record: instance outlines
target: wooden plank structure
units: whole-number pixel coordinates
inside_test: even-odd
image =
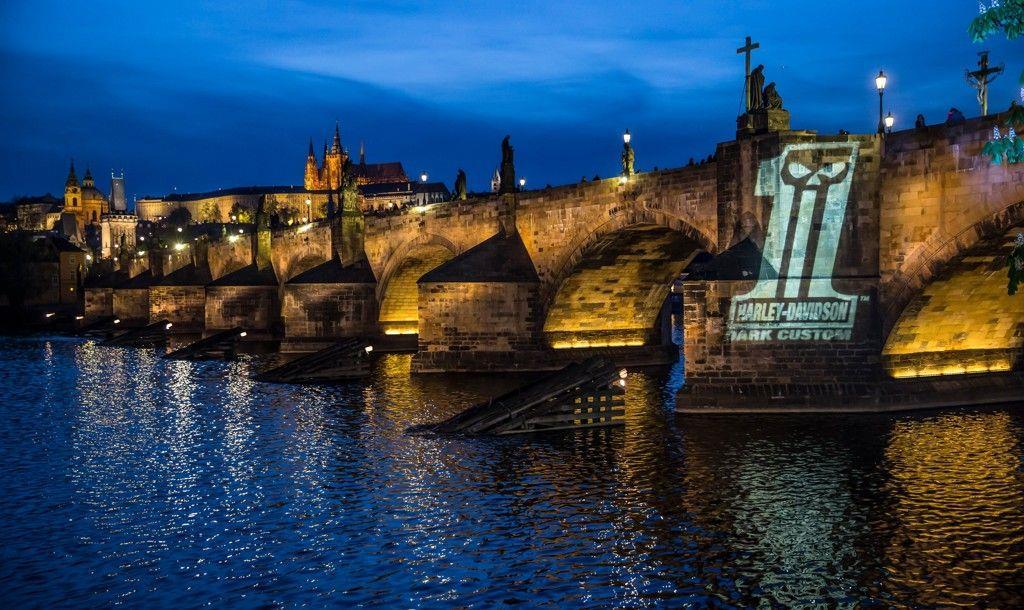
[[[511,434],[553,430],[575,429],[623,424],[626,371],[617,369],[612,362],[596,356],[581,363],[574,363],[550,375],[484,403],[477,404],[445,421],[408,428],[409,433]]]
[[[167,359],[184,360],[233,359],[237,356],[237,341],[246,335],[246,331],[239,327],[221,331],[182,347],[162,356]]]
[[[77,328],[76,333],[82,336],[105,339],[110,337],[117,333],[120,329],[119,324],[121,323],[113,316],[105,316],[84,324]]]
[[[361,378],[369,375],[369,361],[373,348],[367,340],[358,338],[348,338],[321,350],[295,358],[281,365],[259,373],[253,378],[258,381],[277,383],[329,383]]]
[[[172,325],[168,320],[163,319],[139,328],[131,329],[108,337],[99,344],[107,346],[145,346],[166,345],[168,332]]]

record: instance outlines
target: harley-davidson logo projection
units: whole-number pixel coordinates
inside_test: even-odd
[[[832,284],[836,256],[858,154],[858,143],[808,143],[787,145],[779,156],[760,165],[756,194],[773,198],[763,255],[764,259],[757,283],[752,290],[733,299],[729,312],[727,338],[731,341],[851,341],[855,324],[858,296],[839,293]]]

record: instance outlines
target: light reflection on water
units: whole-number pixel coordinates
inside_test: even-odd
[[[549,606],[748,605],[848,605],[873,601],[886,605],[1018,605],[1024,593],[1024,483],[1021,412],[1013,408],[895,416],[675,417],[670,409],[683,369],[633,374],[627,390],[625,428],[502,438],[438,438],[403,435],[409,425],[436,420],[524,381],[512,376],[410,376],[408,356],[385,356],[376,363],[372,381],[331,388],[259,384],[248,379],[256,363],[161,361],[152,350],[110,349],[70,339],[0,339],[0,408],[7,425],[0,429],[0,540],[0,594],[10,605],[131,606],[269,605],[489,606],[517,602]]]

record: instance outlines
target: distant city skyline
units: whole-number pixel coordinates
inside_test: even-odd
[[[121,2],[62,3],[13,1],[0,8],[4,32],[0,45],[0,78],[7,88],[0,106],[5,145],[0,150],[0,201],[19,195],[60,194],[71,157],[81,173],[90,167],[104,193],[111,189],[107,172],[125,170],[127,198],[252,185],[302,184],[304,159],[310,136],[319,147],[340,120],[343,143],[354,156],[363,141],[369,162],[401,161],[411,177],[423,171],[451,186],[458,168],[466,169],[470,190],[485,191],[500,157],[500,138],[510,133],[518,171],[531,188],[617,174],[622,130],[632,131],[638,170],[682,165],[713,153],[716,143],[732,138],[742,101],[743,59],[734,52],[748,34],[762,44],[752,58],[778,86],[797,129],[872,133],[878,113],[873,78],[880,67],[890,76],[885,105],[897,118],[896,130],[911,127],[918,112],[937,124],[951,105],[974,117],[979,107],[963,76],[982,50],[990,50],[993,64],[1006,63],[1006,71],[990,88],[990,111],[1001,111],[1020,93],[1021,43],[998,36],[974,45],[965,32],[979,5],[971,0],[945,0],[927,5],[870,1],[821,7],[799,2],[589,3],[585,9],[540,3],[479,2],[467,7],[451,3],[297,2],[253,6],[200,1],[158,5]]]

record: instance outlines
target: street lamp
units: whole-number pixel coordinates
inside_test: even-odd
[[[420,178],[421,182],[426,183],[428,179],[428,175],[425,171],[420,174]]]
[[[519,179],[519,183],[520,189],[525,189],[526,179],[522,177]]]
[[[883,104],[884,91],[887,84],[887,77],[881,69],[875,80],[876,87],[879,95],[879,112],[878,133],[884,133]]]
[[[884,119],[884,123],[886,130],[890,134],[895,121],[895,119],[890,111]]]
[[[627,178],[634,174],[634,153],[631,147],[631,134],[627,128],[623,134],[623,150],[620,157],[622,169],[622,176]]]

